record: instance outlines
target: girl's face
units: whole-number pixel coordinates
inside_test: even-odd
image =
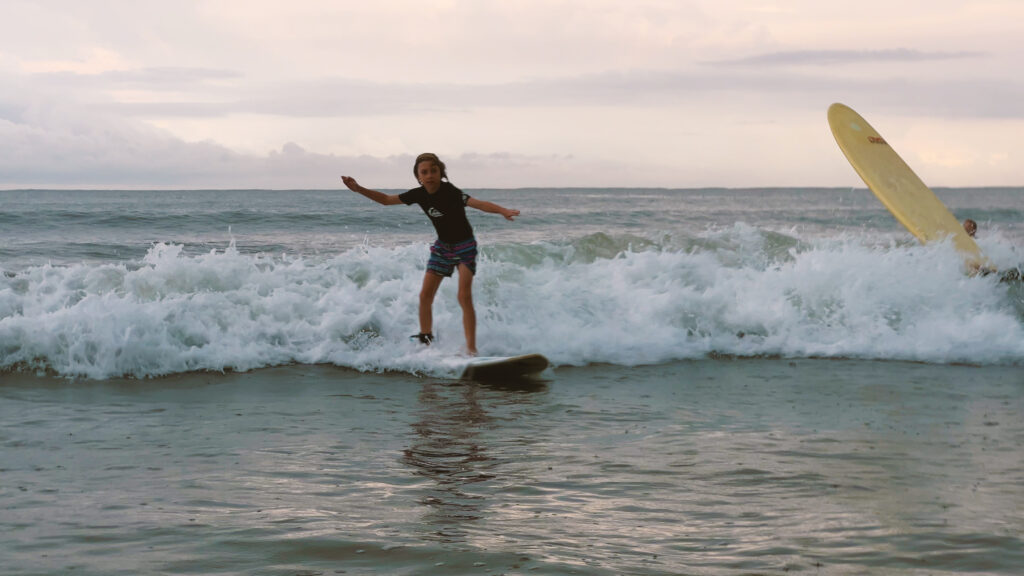
[[[441,172],[439,166],[435,163],[431,161],[421,161],[416,168],[417,180],[430,192],[434,192],[439,188],[441,181]]]
[[[977,227],[976,223],[972,220],[968,219],[963,224],[965,230],[969,236],[974,237],[976,233]]]

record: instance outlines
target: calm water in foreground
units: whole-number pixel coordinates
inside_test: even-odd
[[[873,361],[716,359],[631,368],[608,366],[556,369],[545,382],[500,386],[395,374],[372,375],[326,366],[275,368],[234,375],[185,375],[150,381],[71,382],[29,377],[8,377],[0,389],[0,529],[5,535],[3,573],[16,574],[903,574],[1018,573],[1024,564],[1023,386],[1019,368],[947,366]]]

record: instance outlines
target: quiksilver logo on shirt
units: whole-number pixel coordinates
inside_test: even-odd
[[[434,207],[430,207],[428,211],[428,215],[432,218],[439,218],[444,216],[445,215]]]

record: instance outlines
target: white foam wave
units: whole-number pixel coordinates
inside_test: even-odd
[[[635,365],[722,354],[743,356],[840,357],[987,364],[1024,364],[1024,323],[1019,288],[998,283],[998,278],[963,276],[959,259],[948,245],[871,247],[855,238],[836,238],[805,245],[740,225],[697,238],[659,243],[594,236],[572,242],[485,246],[474,288],[481,355],[501,355],[541,351],[558,364],[609,363]],[[463,341],[454,281],[444,282],[433,308],[438,345],[424,350],[406,340],[416,330],[417,303],[427,245],[388,247],[361,246],[324,259],[241,254],[233,248],[197,256],[184,255],[181,246],[158,244],[139,263],[36,267],[0,280],[0,370],[41,370],[100,379],[125,375],[144,377],[199,370],[246,370],[290,363],[328,363],[364,370],[392,370],[454,376]]]

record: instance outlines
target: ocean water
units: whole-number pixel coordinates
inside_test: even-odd
[[[919,246],[865,189],[525,189],[466,191],[523,212],[516,222],[470,210],[482,252],[474,287],[481,355],[543,352],[554,363],[539,382],[493,385],[456,380],[463,341],[454,281],[444,282],[433,308],[438,344],[426,349],[409,344],[432,227],[417,207],[381,207],[347,191],[0,191],[0,532],[0,574],[81,574],[1018,574],[1024,569],[1024,293],[1022,283],[966,274],[950,244]],[[957,216],[979,221],[979,244],[996,267],[1006,271],[1024,263],[1024,188],[937,190]]]

